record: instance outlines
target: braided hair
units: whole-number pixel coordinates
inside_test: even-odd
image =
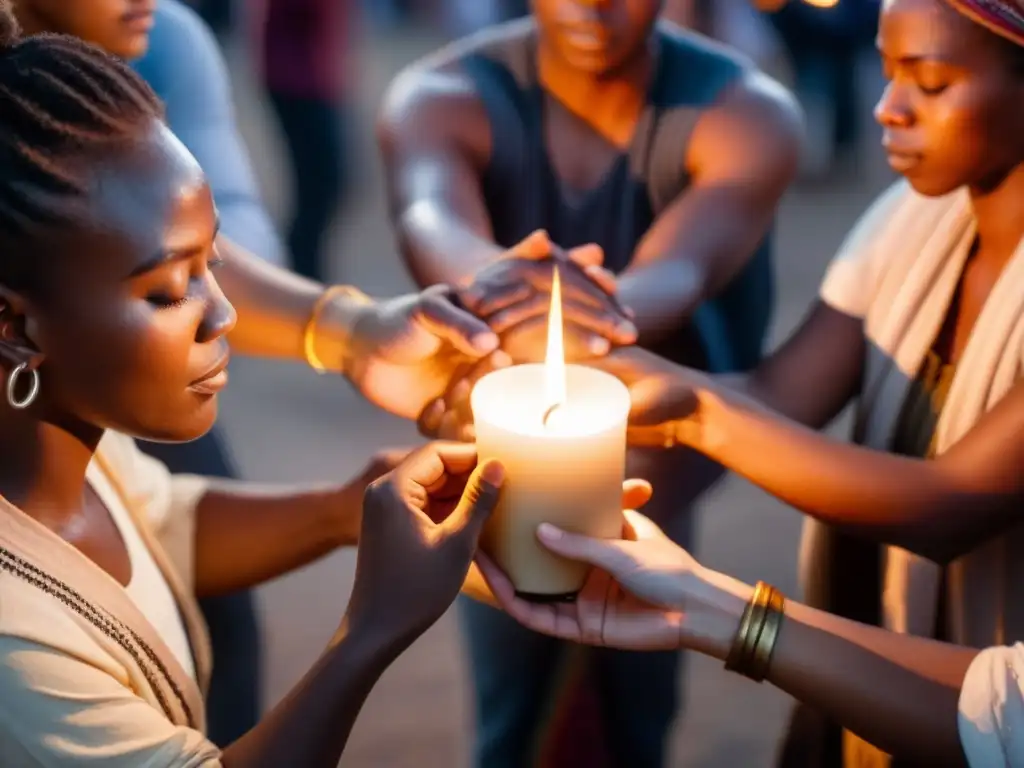
[[[162,104],[150,88],[128,65],[76,37],[48,34],[22,37],[9,0],[0,0],[0,281],[13,289],[28,288],[35,271],[27,254],[36,255],[41,235],[81,225],[97,165],[130,142],[136,142],[150,130],[154,120],[162,120]]]

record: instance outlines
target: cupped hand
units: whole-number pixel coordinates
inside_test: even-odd
[[[527,627],[541,633],[586,644],[633,650],[661,650],[698,646],[710,627],[726,626],[734,632],[733,613],[742,600],[724,601],[706,579],[705,572],[695,559],[673,542],[650,520],[633,510],[626,510],[623,540],[604,540],[568,533],[544,524],[537,532],[542,544],[561,556],[595,566],[574,604],[539,605],[519,599],[507,577],[486,557],[478,556],[479,566],[501,608]]]
[[[383,409],[404,418],[415,419],[428,404],[443,394],[449,386],[456,371],[491,354],[498,348],[499,339],[486,323],[456,304],[452,290],[439,284],[420,293],[377,302],[362,309],[353,326],[347,370],[350,379],[366,398]]]
[[[490,589],[478,563],[474,563],[468,574],[462,590],[463,594],[473,599],[497,607],[501,606]],[[638,479],[629,479],[624,482],[621,502],[623,509],[637,509],[643,506],[650,500],[652,493],[651,485],[647,481]],[[487,560],[486,555],[478,555],[478,560]],[[504,577],[498,572],[500,579]]]
[[[631,399],[631,411],[629,416],[628,441],[631,446],[646,447],[672,447],[676,445],[686,445],[698,447],[705,436],[708,421],[707,412],[714,399],[710,396],[714,389],[707,374],[673,363],[653,353],[638,347],[617,349],[605,357],[591,361],[587,364],[616,376],[628,387]]]
[[[449,608],[467,577],[483,525],[496,506],[504,477],[503,467],[494,461],[478,467],[474,446],[434,442],[412,453],[393,471],[373,483],[366,492],[361,537],[358,550],[355,581],[346,616],[348,626],[358,626],[403,648],[426,630]]]

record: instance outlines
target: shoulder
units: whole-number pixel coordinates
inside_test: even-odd
[[[145,55],[134,63],[136,69],[162,97],[189,73],[200,72],[214,66],[219,70],[222,66],[222,58],[211,30],[193,9],[177,0],[160,0],[157,6],[149,47]]]
[[[378,139],[386,152],[396,144],[412,140],[447,140],[482,151],[489,142],[490,125],[486,102],[486,86],[480,82],[478,63],[486,61],[501,67],[519,51],[525,50],[525,41],[532,32],[532,25],[517,20],[507,24],[497,25],[455,42],[407,66],[392,80],[384,95],[377,122]]]

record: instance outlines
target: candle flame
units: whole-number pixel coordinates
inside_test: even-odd
[[[821,8],[832,8],[838,5],[839,0],[804,0],[805,3],[814,7]]]
[[[560,280],[557,266],[553,274],[544,375],[545,391],[545,417],[549,416],[557,408],[565,404],[567,396],[566,391],[566,377]]]

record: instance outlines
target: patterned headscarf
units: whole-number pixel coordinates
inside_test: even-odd
[[[1019,45],[1024,46],[1024,0],[946,0],[954,9],[999,35]]]

